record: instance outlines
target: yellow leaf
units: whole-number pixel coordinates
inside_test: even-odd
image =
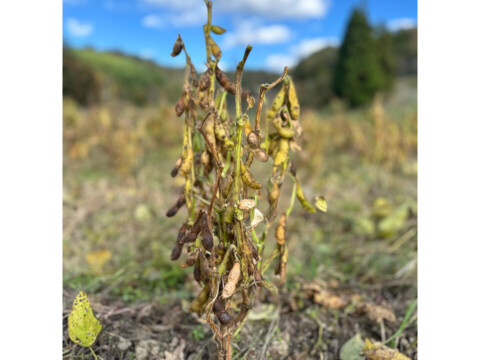
[[[95,317],[91,308],[87,295],[82,291],[80,291],[74,300],[72,310],[68,318],[68,324],[69,336],[72,341],[82,346],[87,347],[91,346],[94,342],[102,329],[100,322]]]
[[[396,350],[389,348],[381,343],[377,342],[372,343],[369,339],[365,339],[365,344],[363,350],[364,354],[371,360],[409,360],[411,359]]]
[[[315,199],[315,206],[320,210],[324,212],[327,212],[327,203],[325,197],[321,196],[317,196]]]
[[[103,249],[105,250],[100,250],[89,253],[86,255],[86,259],[89,265],[94,272],[100,272],[106,262],[110,259],[112,254],[111,253],[108,249]]]

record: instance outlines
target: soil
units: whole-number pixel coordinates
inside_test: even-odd
[[[364,338],[382,342],[382,326],[365,314],[357,311],[352,306],[339,309],[328,308],[317,303],[304,291],[293,293],[284,291],[273,297],[262,291],[260,295],[262,302],[258,301],[240,334],[235,337],[233,359],[322,359],[327,360],[340,359],[340,350],[343,344],[358,333]],[[102,324],[103,329],[92,347],[96,354],[106,360],[113,359],[132,359],[199,360],[216,359],[216,346],[210,329],[204,320],[187,311],[189,304],[183,299],[161,304],[157,302],[130,304],[111,298],[99,298],[93,294],[89,296],[95,314]],[[372,304],[382,304],[392,310],[396,317],[395,321],[383,321],[384,341],[396,332],[412,299],[416,298],[416,286],[412,284],[391,283],[391,284],[365,286],[361,289],[357,286],[343,286],[335,285],[334,293],[343,298],[351,298],[354,293]],[[67,319],[76,293],[67,287],[63,293],[64,305],[63,320],[64,336],[63,341],[64,359],[93,359],[90,349],[75,344],[69,339]],[[396,348],[413,360],[417,359],[417,341],[416,314],[395,342]]]

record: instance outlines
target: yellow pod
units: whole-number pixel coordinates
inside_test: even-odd
[[[285,245],[285,237],[286,219],[286,215],[284,212],[281,217],[278,223],[275,231],[275,235],[277,243],[280,247]]]
[[[215,125],[214,130],[216,138],[220,141],[221,141],[225,142],[227,138],[227,135],[224,127],[220,119],[220,117],[216,116],[215,119]]]
[[[295,134],[295,130],[293,128],[283,127],[282,125],[282,121],[279,115],[277,114],[278,115],[274,117],[273,122],[274,126],[281,137],[285,139],[289,139],[293,138]]]
[[[268,112],[267,114],[267,118],[269,119],[273,118],[284,103],[285,101],[285,84],[282,84],[282,86],[280,90],[274,100],[271,108]]]
[[[182,164],[179,170],[180,174],[185,177],[190,171],[192,167],[193,163],[193,152],[191,148],[188,148],[187,151],[186,155],[182,162]]]
[[[300,115],[300,107],[295,89],[292,79],[289,80],[288,90],[287,103],[288,109],[293,120],[298,120],[298,119]]]
[[[312,213],[316,213],[316,209],[309,203],[305,197],[305,196],[298,181],[297,182],[296,195],[297,197],[304,209]]]
[[[261,187],[261,185],[246,168],[242,162],[241,164],[241,177],[243,182],[249,187],[253,189],[260,189]]]
[[[271,187],[269,188],[268,195],[269,196],[268,198],[270,205],[275,204],[278,200],[280,193],[280,186],[277,184],[279,183],[275,181]]]
[[[274,157],[274,166],[277,166],[282,164],[286,161],[288,160],[289,144],[289,140],[284,138],[283,137],[280,141],[278,150]]]

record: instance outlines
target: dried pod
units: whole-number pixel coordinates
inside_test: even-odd
[[[225,90],[232,94],[235,94],[235,84],[229,80],[225,73],[217,66],[216,65],[215,73],[216,71],[216,76],[217,80],[222,86]],[[250,90],[243,88],[242,87],[242,91],[241,95],[242,99],[247,100],[251,97],[252,97],[251,92]]]
[[[205,211],[201,210],[202,217],[201,218],[201,224],[200,222],[201,229],[202,243],[205,249],[209,250],[210,252],[213,247],[213,239],[212,226],[211,221],[209,216]]]
[[[217,314],[223,312],[225,309],[225,304],[224,300],[220,297],[217,297],[217,298],[214,303],[212,309],[215,314]]]
[[[290,78],[290,80],[288,83],[288,87],[287,102],[288,109],[292,119],[297,121],[300,115],[300,108],[297,96],[293,82]]]
[[[226,31],[227,30],[221,27],[216,25],[212,25],[211,28],[212,32],[218,35],[221,35],[225,33]]]
[[[304,194],[298,181],[297,182],[296,195],[297,197],[304,209],[312,213],[316,213],[316,209],[309,203]]]
[[[185,93],[182,93],[182,94],[175,107],[175,110],[177,117],[180,117],[183,113],[185,109],[186,106],[185,101]]]
[[[185,194],[184,196],[183,192],[177,200],[176,204],[169,209],[166,214],[167,217],[171,217],[175,215],[178,211],[185,203]]]
[[[239,262],[235,262],[232,268],[229,273],[228,278],[228,280],[223,289],[222,294],[222,298],[224,299],[228,298],[233,295],[234,292],[236,288],[236,286],[240,278],[241,272],[240,264]]]
[[[181,38],[180,34],[179,34],[175,43],[174,44],[173,49],[171,55],[172,57],[176,57],[177,56],[181,53],[183,45],[183,42]]]
[[[233,320],[233,318],[228,311],[224,311],[216,315],[219,321],[222,325],[229,325]]]
[[[189,228],[189,226],[187,223],[183,223],[181,227],[177,236],[177,238],[176,243],[183,246],[182,241],[182,240],[185,236]]]
[[[181,266],[184,268],[190,267],[195,265],[197,261],[198,252],[194,251],[187,254],[186,262]]]
[[[280,218],[275,231],[275,235],[277,243],[280,247],[285,245],[285,235],[286,219],[286,215],[284,212]]]
[[[246,198],[248,199],[242,199],[239,203],[239,205],[238,205],[241,210],[250,210],[254,208],[255,206],[255,200]]]
[[[205,91],[205,90],[209,89],[210,85],[210,77],[208,73],[208,70],[201,75],[198,83],[198,87],[201,92]]]
[[[255,148],[259,147],[259,143],[260,143],[258,135],[252,131],[250,131],[247,136],[247,141],[249,145],[251,148]]]
[[[211,37],[209,37],[209,41],[208,39],[211,49],[211,51],[217,61],[219,61],[222,55],[221,49]]]
[[[172,177],[175,177],[178,173],[180,167],[182,163],[182,158],[180,157],[177,161],[175,165],[174,169],[172,169],[171,174]]]
[[[182,252],[182,246],[176,244],[172,251],[171,255],[170,257],[172,261],[173,261],[177,260],[180,256]]]
[[[193,273],[194,279],[199,285],[201,282],[201,272],[200,268],[199,259],[196,260],[194,269]]]

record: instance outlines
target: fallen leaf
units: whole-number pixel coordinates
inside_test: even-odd
[[[385,320],[395,323],[396,321],[396,317],[394,313],[391,309],[386,306],[382,305],[377,305],[370,303],[362,302],[357,305],[357,310],[361,313],[365,313],[372,322],[379,322]]]
[[[110,259],[112,255],[110,250],[106,249],[102,249],[97,251],[91,252],[86,255],[86,260],[89,265],[93,271],[99,273],[102,269],[106,262]]]
[[[379,342],[372,343],[369,339],[365,339],[365,344],[363,350],[364,354],[371,360],[410,360],[410,358],[406,356],[394,349],[392,349],[384,345]]]
[[[68,324],[69,336],[72,341],[82,346],[87,347],[91,346],[102,329],[100,322],[96,319],[91,308],[87,295],[82,291],[80,291],[74,300],[72,310],[68,318]]]
[[[328,291],[322,291],[314,294],[313,300],[324,307],[332,309],[340,309],[346,307],[349,303],[350,302]]]
[[[362,352],[363,352],[364,342],[361,337],[359,333],[351,338],[341,347],[340,352],[340,360],[364,360],[365,358]]]

